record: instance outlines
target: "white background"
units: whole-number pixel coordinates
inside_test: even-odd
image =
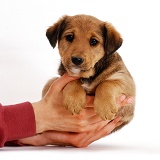
[[[111,22],[117,29],[121,33],[124,40],[123,44],[119,51],[128,68],[135,80],[137,89],[136,104],[136,108],[134,120],[127,126],[118,132],[95,142],[86,148],[81,149],[73,148],[51,147],[44,147],[4,148],[0,149],[0,160],[9,159],[48,159],[96,159],[100,158],[107,159],[146,159],[160,159],[160,121],[159,117],[160,107],[160,94],[159,73],[160,63],[159,59],[160,51],[160,0],[154,0],[86,0],[0,0],[0,103],[5,104],[12,104],[27,101],[33,102],[41,99],[41,90],[48,79],[57,75],[57,70],[59,63],[58,49],[52,49],[45,35],[46,29],[64,15],[87,14],[95,16],[102,20]]]

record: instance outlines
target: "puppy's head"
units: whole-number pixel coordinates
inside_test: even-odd
[[[87,78],[94,75],[95,73],[94,67],[97,62],[105,56],[103,55],[108,55],[108,56],[115,52],[121,45],[122,43],[122,39],[119,34],[112,25],[106,22],[101,21],[94,17],[86,15],[78,15],[74,16],[65,16],[63,17],[56,23],[47,30],[46,35],[49,41],[53,48],[55,47],[57,42],[58,42],[58,47],[62,62],[63,65],[68,73],[73,76],[77,76]]]

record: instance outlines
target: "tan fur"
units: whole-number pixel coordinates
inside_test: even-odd
[[[131,96],[135,97],[135,84],[133,79],[122,60],[120,56],[116,51],[122,44],[122,39],[120,35],[114,27],[110,23],[101,21],[94,17],[86,15],[77,15],[75,16],[64,16],[56,23],[47,30],[46,35],[54,49],[55,45],[58,40],[58,47],[62,62],[59,68],[59,74],[62,75],[67,72],[72,76],[79,76],[81,79],[71,82],[65,86],[63,91],[64,99],[64,104],[67,109],[73,113],[79,113],[85,106],[86,94],[90,94],[95,95],[94,105],[95,107],[95,112],[104,120],[112,120],[116,116],[122,116],[123,125],[116,129],[118,129],[130,122],[133,117],[135,104],[125,106],[118,110],[116,102],[116,98],[123,94],[127,96]],[[83,59],[83,63],[78,65],[73,63],[72,57],[77,57]],[[54,80],[50,80],[46,85],[43,90],[43,95],[46,93],[49,87]],[[67,36],[70,35],[74,37],[73,41],[68,41]],[[93,40],[99,41],[96,45],[92,45],[91,42]]]

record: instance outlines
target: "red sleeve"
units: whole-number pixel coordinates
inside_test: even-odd
[[[32,105],[28,102],[23,103],[14,105],[6,106],[2,106],[0,103],[0,147],[3,147],[6,142],[12,141],[27,137],[35,135],[36,131],[35,117]]]

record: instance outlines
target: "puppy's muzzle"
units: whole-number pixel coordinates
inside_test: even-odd
[[[78,66],[82,64],[84,60],[83,58],[79,57],[73,57],[75,56],[71,57],[72,63]]]
[[[71,56],[71,60],[70,58],[69,61],[66,62],[66,65],[64,65],[67,70],[70,74],[71,75],[77,75],[77,76],[81,73],[83,73],[89,70],[90,70],[91,66],[90,68],[90,65],[87,65],[86,62],[85,58],[83,58],[80,56]]]

